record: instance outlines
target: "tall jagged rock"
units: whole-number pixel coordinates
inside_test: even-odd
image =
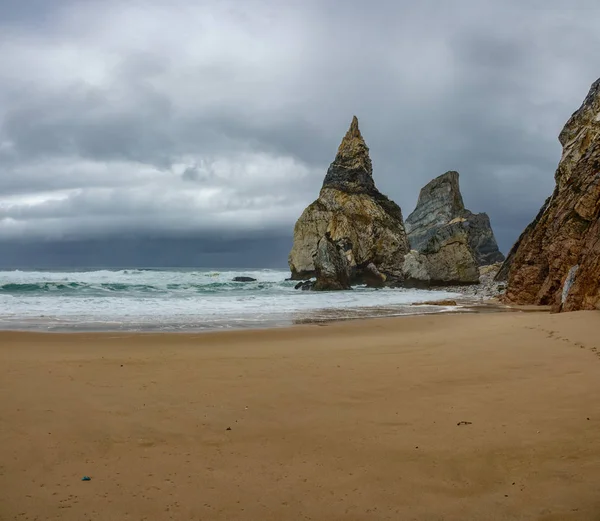
[[[368,148],[359,130],[358,121],[355,116],[337,151],[337,155],[327,171],[318,199],[306,208],[295,225],[293,246],[289,256],[289,264],[293,279],[298,280],[317,276],[313,259],[319,242],[327,233],[333,242],[343,240],[349,246],[346,255],[351,273],[351,283],[367,282],[372,279],[373,268],[368,266],[372,263],[388,284],[396,284],[402,280],[402,262],[409,248],[400,207],[377,190],[372,176],[373,170]]]
[[[475,261],[478,266],[493,264],[505,260],[503,255],[499,250],[491,226],[489,218],[485,213],[474,214],[465,208],[459,185],[459,174],[455,171],[449,171],[433,180],[421,189],[416,208],[408,217],[405,222],[406,229],[411,248],[420,252],[425,250],[433,237],[441,233],[447,240],[453,233],[466,234],[467,242],[472,251]],[[466,252],[461,252],[461,257],[466,258]]]
[[[600,78],[592,86],[582,105],[569,119],[559,136],[563,151],[555,176],[555,189],[534,220],[525,230],[512,249],[498,276],[509,278],[504,300],[519,304],[551,305],[555,311],[563,310],[600,309]]]

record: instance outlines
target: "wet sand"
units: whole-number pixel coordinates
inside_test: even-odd
[[[436,315],[297,326],[293,328],[189,335],[0,333],[0,520],[7,520],[372,520],[600,520],[600,312],[583,312],[557,315],[531,312]]]

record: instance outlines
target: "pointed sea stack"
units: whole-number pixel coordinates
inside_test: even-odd
[[[288,260],[293,279],[300,280],[316,276],[314,256],[318,255],[317,246],[323,237],[327,236],[329,240],[345,246],[338,251],[343,252],[348,262],[351,284],[368,283],[373,280],[373,273],[379,272],[387,285],[397,285],[402,279],[401,268],[404,256],[409,250],[400,207],[377,190],[372,175],[372,165],[368,148],[360,132],[357,118],[353,117],[352,122],[338,149],[336,157],[327,172],[318,199],[306,208],[296,223],[294,230],[294,243]]]
[[[322,187],[333,188],[348,193],[370,193],[377,192],[372,175],[372,163],[369,154],[369,150],[359,129],[357,116],[353,116],[351,124],[339,147],[335,158],[328,170]]]
[[[433,237],[440,234],[449,237],[458,232],[466,234],[467,242],[473,253],[477,266],[493,264],[504,261],[504,256],[499,250],[493,233],[488,215],[484,213],[474,214],[465,208],[459,185],[459,173],[455,171],[449,171],[433,180],[421,189],[416,208],[407,218],[405,224],[411,248],[420,252],[425,250]]]
[[[504,301],[520,304],[549,305],[556,311],[563,311],[600,309],[600,78],[592,86],[582,105],[571,117],[560,134],[559,140],[563,147],[563,153],[555,175],[556,184],[552,196],[548,198],[533,222],[527,227],[512,249],[497,278],[508,277],[508,283]]]

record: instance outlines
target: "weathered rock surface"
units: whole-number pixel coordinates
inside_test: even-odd
[[[431,238],[441,232],[447,238],[449,234],[448,226],[458,233],[462,229],[466,234],[468,243],[473,252],[477,265],[487,265],[502,261],[504,257],[498,248],[491,226],[489,218],[485,213],[474,214],[465,208],[459,186],[459,172],[450,171],[434,179],[421,190],[416,208],[408,217],[405,222],[405,226],[411,249],[421,252],[426,249]]]
[[[563,147],[563,153],[555,175],[555,189],[534,220],[525,230],[513,247],[497,278],[508,278],[504,301],[518,304],[551,305],[555,311],[567,311],[585,309],[600,309],[600,78],[592,86],[582,105],[571,117],[560,134],[559,140]]]
[[[466,231],[462,228],[461,223],[453,223],[440,228],[434,235],[430,236],[420,252],[413,250],[405,256],[403,267],[405,278],[404,285],[409,286],[436,286],[468,284],[479,284],[479,271],[474,254],[469,244]]]
[[[313,262],[315,267],[316,281],[310,288],[315,291],[347,290],[351,289],[350,278],[351,273],[350,264],[346,256],[347,248],[347,244],[345,240],[334,241],[328,232],[319,241],[317,245],[317,249],[313,257]]]
[[[368,148],[359,130],[358,119],[354,117],[348,131],[340,144],[335,158],[328,170],[318,199],[306,208],[295,225],[293,247],[288,258],[293,280],[300,280],[318,276],[313,257],[322,238],[328,233],[332,242],[342,241],[346,244],[345,255],[350,271],[350,282],[354,284],[384,279],[386,285],[396,284],[402,280],[401,270],[403,259],[409,248],[400,207],[377,190],[372,175],[372,166]],[[370,264],[382,275],[374,277]]]

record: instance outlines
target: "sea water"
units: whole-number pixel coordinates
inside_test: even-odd
[[[452,307],[414,306],[410,304],[457,296],[449,292],[406,289],[371,289],[359,286],[350,291],[332,292],[301,291],[293,289],[297,282],[287,280],[290,272],[282,270],[129,269],[114,270],[103,269],[79,271],[0,271],[0,330],[88,331],[194,331],[256,327],[271,327],[310,322],[449,311]],[[233,282],[237,276],[253,277],[256,282]]]

